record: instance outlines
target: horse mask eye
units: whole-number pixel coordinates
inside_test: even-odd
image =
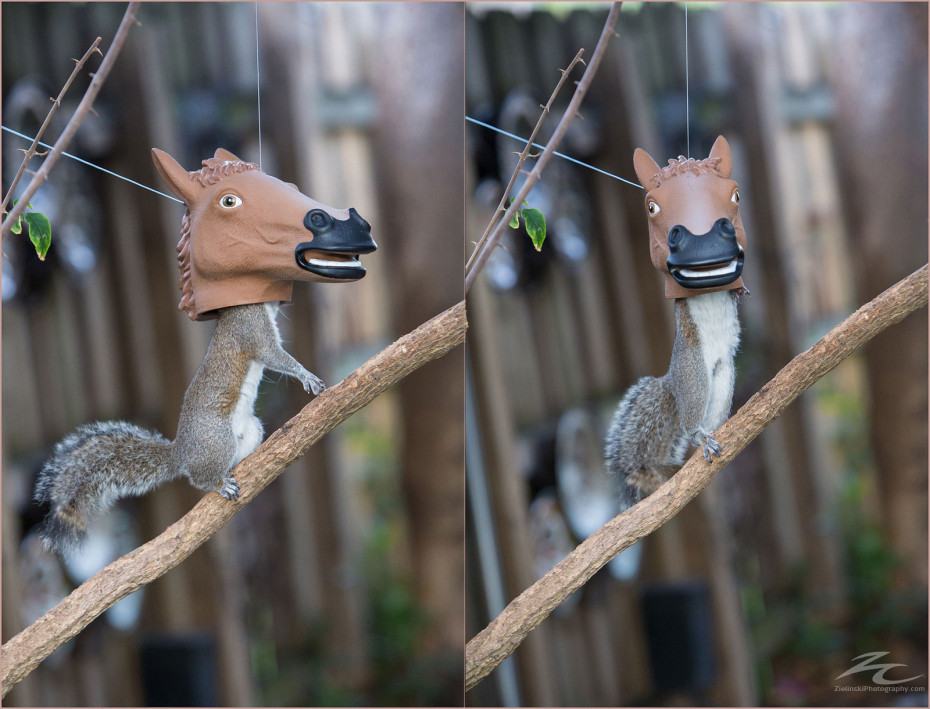
[[[219,201],[220,206],[225,209],[233,209],[241,206],[242,200],[239,196],[231,193],[227,193],[222,196]]]

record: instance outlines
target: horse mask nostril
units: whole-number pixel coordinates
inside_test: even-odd
[[[668,238],[668,243],[669,247],[672,252],[677,251],[685,235],[685,229],[681,226],[675,226],[669,231]]]
[[[715,225],[715,229],[725,237],[732,238],[736,236],[736,231],[734,226],[730,219],[724,217],[718,220]]]
[[[304,219],[304,223],[305,227],[315,233],[325,230],[332,226],[333,220],[329,214],[320,209],[313,209],[307,213]]]

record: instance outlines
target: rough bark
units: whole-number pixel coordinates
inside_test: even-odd
[[[927,303],[927,268],[923,267],[867,303],[830,331],[809,349],[795,357],[715,433],[723,449],[721,456],[707,463],[697,451],[677,474],[646,499],[610,521],[588,538],[548,573],[518,596],[483,630],[466,645],[466,689],[472,688],[516,649],[527,635],[537,626],[569,595],[580,588],[600,569],[617,554],[672,519],[689,502],[702,491],[717,473],[738,454],[799,395],[876,335]]]
[[[241,496],[237,502],[229,502],[213,492],[204,496],[191,511],[157,537],[107,566],[79,587],[41,618],[5,643],[0,658],[0,681],[4,695],[61,645],[75,636],[114,603],[178,565],[220,529],[291,463],[342,421],[427,362],[439,358],[463,342],[466,329],[465,304],[460,302],[396,341],[369,360],[344,380],[310,402],[232,471],[241,487]]]

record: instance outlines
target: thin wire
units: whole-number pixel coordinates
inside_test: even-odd
[[[596,172],[640,189],[644,188],[637,183],[624,178],[555,150],[553,154],[563,159]],[[527,139],[501,129],[497,127],[466,115],[465,118],[466,121],[490,130],[525,144],[528,142]],[[545,149],[546,146],[536,143],[532,143],[533,147],[541,149]]]
[[[182,200],[136,181],[65,151],[62,151],[62,155],[82,164],[143,189],[178,203],[185,204]],[[262,168],[262,140],[261,117],[261,92],[259,22],[258,1],[255,5],[256,68],[257,76],[257,104],[258,126],[259,167]],[[2,130],[31,143],[34,138],[3,125]],[[54,149],[51,145],[38,140],[37,145],[47,149]]]
[[[688,5],[686,1],[684,4],[684,19],[685,41],[684,41],[686,84],[686,123],[687,157],[690,158],[690,104],[689,81],[689,61],[688,38]]]
[[[255,31],[256,65],[257,97],[257,112],[258,134],[259,164],[259,168],[262,169],[262,138],[261,115],[261,83],[260,60],[259,20],[259,4],[256,0],[255,5]]]
[[[97,170],[151,192],[176,202],[183,204],[182,200],[107,169],[76,156],[67,152],[63,151],[62,155]],[[26,141],[31,142],[34,138],[14,130],[3,125],[2,130]],[[41,141],[37,144],[47,149],[51,149],[54,147]]]

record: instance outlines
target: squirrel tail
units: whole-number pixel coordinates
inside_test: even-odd
[[[173,443],[158,433],[121,421],[110,421],[83,425],[57,443],[38,475],[34,497],[38,503],[49,502],[51,508],[43,524],[41,536],[46,547],[60,554],[69,549],[78,547],[83,542],[90,517],[106,509],[121,497],[142,495],[155,487],[176,477],[172,463]]]

